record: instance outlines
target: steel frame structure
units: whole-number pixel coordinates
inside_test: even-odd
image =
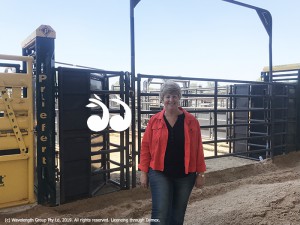
[[[187,91],[183,93],[184,101],[182,102],[184,107],[189,107],[189,101],[195,98],[212,99],[212,108],[187,108],[192,113],[208,113],[213,115],[212,124],[200,126],[204,129],[213,129],[212,139],[203,141],[203,145],[213,145],[214,155],[205,158],[232,156],[239,156],[257,159],[261,155],[272,158],[274,154],[284,153],[295,150],[300,146],[299,140],[291,135],[296,129],[300,133],[299,120],[300,101],[296,96],[300,96],[299,68],[296,77],[297,84],[291,83],[278,84],[278,77],[283,75],[273,75],[272,54],[272,16],[267,10],[232,0],[222,0],[230,3],[255,10],[260,18],[269,36],[269,69],[262,74],[264,82],[257,82],[230,80],[169,76],[136,74],[135,65],[134,9],[141,0],[130,0],[131,72],[104,71],[93,68],[86,68],[80,72],[89,74],[87,83],[94,79],[92,74],[98,74],[96,78],[102,81],[103,90],[87,89],[86,96],[96,94],[101,96],[106,105],[109,105],[109,96],[113,94],[120,94],[124,99],[125,103],[133,108],[131,129],[120,133],[120,144],[115,144],[110,141],[111,130],[107,129],[100,133],[86,132],[90,142],[92,135],[102,136],[102,141],[97,143],[98,151],[91,151],[92,144],[88,142],[87,159],[89,165],[101,163],[100,170],[91,171],[88,190],[84,196],[93,196],[100,192],[102,186],[97,186],[95,189],[91,189],[92,175],[103,175],[106,183],[111,182],[120,189],[127,189],[136,187],[136,157],[139,153],[143,129],[141,125],[141,115],[151,115],[161,109],[141,109],[142,98],[157,97],[157,93],[141,92],[142,79],[173,79],[183,83],[188,81],[201,82],[210,82],[214,84],[212,93],[195,93]],[[66,196],[66,187],[61,185],[62,192],[57,192],[57,183],[61,181],[64,165],[59,165],[57,159],[62,149],[56,150],[55,115],[56,117],[55,106],[60,93],[59,89],[63,90],[62,82],[57,81],[57,74],[63,70],[72,71],[72,69],[60,68],[54,68],[54,49],[55,31],[49,26],[40,26],[23,44],[22,51],[24,56],[30,56],[34,58],[33,76],[36,92],[34,97],[36,101],[35,112],[37,143],[37,191],[38,203],[52,206],[69,201],[81,195]],[[114,77],[118,77],[120,81],[119,90],[110,90],[110,84],[109,80]],[[219,143],[225,143],[229,149],[227,154],[219,154]],[[218,85],[230,83],[227,93],[220,93]],[[227,115],[227,123],[220,124],[218,116],[221,112]],[[219,138],[218,129],[225,129],[229,131],[225,138]],[[118,113],[124,116],[124,110],[111,107],[109,109],[111,113]],[[120,153],[119,162],[112,160],[109,155],[115,152]],[[120,181],[114,181],[110,176],[116,171],[120,172]],[[220,99],[227,99],[226,108],[221,108],[217,105]],[[244,150],[239,150],[236,143],[240,141],[245,141]],[[264,86],[264,92],[255,93],[255,86]],[[239,93],[236,87],[244,86],[248,93]],[[239,135],[238,128],[246,129],[246,136]],[[8,64],[13,68],[20,73],[20,66],[16,64]],[[88,115],[101,114],[101,110],[91,110]],[[247,104],[246,108],[240,107],[239,103],[240,99]],[[58,194],[64,198],[62,202],[57,201]],[[275,97],[280,99],[281,105],[274,102]],[[296,128],[289,125],[295,121],[298,124]],[[241,118],[235,115],[244,114],[243,120],[237,121]],[[290,145],[288,140],[293,140],[298,143]],[[60,107],[63,107],[63,97],[61,97]],[[59,125],[64,126],[65,122],[61,120]],[[92,159],[93,156],[102,156],[97,159]],[[292,100],[293,104],[283,104]],[[260,113],[260,117],[255,117],[256,113]],[[260,98],[264,100],[260,102],[256,100]],[[295,112],[289,113],[293,107]],[[281,115],[278,119],[275,114]],[[117,167],[112,169],[111,164]],[[138,142],[136,146],[136,133]],[[130,180],[130,167],[132,177]],[[0,66],[8,66],[1,63]],[[26,68],[25,63],[22,68]],[[276,132],[277,127],[280,132]]]
[[[269,93],[269,96],[271,96],[271,100],[269,102],[270,105],[268,107],[271,109],[273,108],[272,105],[274,101],[272,101],[273,94],[272,93],[272,84],[271,86],[272,78],[272,67],[273,69],[272,62],[272,16],[270,12],[268,10],[264,9],[258,7],[243,3],[233,0],[223,0],[223,1],[241,6],[243,7],[252,9],[256,11],[268,34],[269,38],[269,75],[268,79],[269,85],[268,89]],[[131,72],[132,80],[134,80],[132,83],[133,90],[135,90],[135,81],[134,79],[136,78],[135,73],[135,39],[134,14],[134,10],[140,1],[141,0],[130,0],[130,29],[131,51]],[[274,120],[273,118],[274,114],[275,113],[271,110],[267,113],[269,113],[270,122],[273,123]],[[269,130],[268,131],[270,136],[273,137],[272,133],[274,133],[274,130],[275,124],[272,124]],[[270,140],[269,144],[270,148],[273,149],[273,147],[274,140]],[[135,122],[133,122],[132,128],[134,132],[135,130]],[[274,152],[271,150],[271,154]]]
[[[55,92],[56,86],[55,82],[54,54],[56,33],[50,26],[42,25],[33,32],[22,44],[22,56],[30,56],[34,58],[33,67],[33,76],[36,90],[34,94],[35,102],[35,117],[37,140],[36,146],[37,148],[37,188],[38,204],[48,204],[52,206],[56,205],[56,190],[57,166],[55,163],[56,154],[55,149]]]
[[[258,159],[260,155],[264,158],[297,150],[294,143],[288,143],[288,136],[295,136],[294,129],[288,130],[286,126],[288,122],[296,121],[296,115],[294,112],[292,118],[287,119],[287,115],[296,111],[296,106],[285,104],[296,97],[290,90],[296,90],[297,84],[280,84],[276,83],[233,80],[197,78],[193,77],[184,77],[155,75],[137,74],[137,92],[138,136],[138,150],[141,146],[142,132],[144,132],[142,125],[142,115],[147,115],[149,119],[155,113],[159,112],[162,108],[158,108],[142,107],[145,99],[154,98],[159,98],[159,91],[142,91],[143,81],[158,79],[162,80],[171,79],[176,80],[179,84],[185,81],[198,82],[214,82],[214,90],[211,94],[203,93],[194,94],[188,91],[183,91],[183,101],[189,102],[196,98],[200,101],[208,98],[212,98],[212,107],[187,107],[187,110],[192,113],[197,117],[203,113],[211,113],[213,116],[213,124],[209,125],[201,125],[201,129],[213,129],[214,136],[203,141],[204,146],[213,144],[214,154],[205,158],[223,157],[237,155],[254,159]],[[268,89],[271,84],[275,92],[278,104],[273,104],[273,108],[270,108],[271,97]],[[228,85],[230,91],[227,93],[220,93],[218,86],[223,83]],[[219,137],[218,130],[225,128],[229,130],[226,138]],[[220,123],[219,117],[220,113],[225,113],[228,115],[226,123]],[[219,152],[221,142],[227,145],[227,152]],[[218,103],[223,98],[227,99],[226,107],[220,107]],[[271,122],[270,111],[276,112],[276,121]],[[276,132],[270,134],[271,124],[276,124]],[[270,140],[276,140],[273,149],[270,146]],[[237,88],[247,90],[241,92],[237,91]],[[241,129],[246,130],[240,134]],[[197,119],[201,122],[201,117]],[[242,144],[242,148],[237,146]],[[292,139],[295,142],[296,138]]]
[[[86,107],[89,103],[89,99],[96,95],[107,106],[110,115],[118,114],[124,117],[124,109],[118,105],[114,105],[110,100],[117,94],[129,106],[129,74],[124,72],[90,69],[72,68],[58,67],[58,89],[59,103],[58,107],[59,121],[59,153],[60,175],[59,179],[60,187],[60,204],[79,199],[119,190],[130,188],[130,168],[133,164],[130,150],[129,129],[122,132],[118,132],[113,130],[108,127],[101,131],[96,132],[89,129],[87,125],[88,118],[93,115],[101,115],[103,111],[101,107],[90,109]],[[119,86],[113,90],[110,89],[112,82],[116,77],[119,82]]]
[[[31,57],[4,55],[0,55],[0,60],[13,61],[18,61],[26,66],[21,72],[15,64],[6,63],[1,65],[9,68],[13,67],[18,69],[10,73],[4,71],[0,73],[0,197],[0,208],[12,207],[17,205],[30,204],[35,202],[34,189],[34,163],[35,156],[34,135],[33,106],[34,102],[32,96],[33,92],[32,77],[32,72],[33,58]]]

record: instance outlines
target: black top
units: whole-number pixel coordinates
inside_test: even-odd
[[[184,114],[180,114],[182,115],[179,115],[173,127],[172,128],[164,115],[164,117],[168,130],[168,140],[167,145],[164,162],[164,174],[170,177],[178,178],[187,176],[185,175],[184,157]]]

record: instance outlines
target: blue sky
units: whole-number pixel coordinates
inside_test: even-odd
[[[136,66],[136,73],[175,75],[211,78],[254,80],[258,78],[263,67],[268,65],[268,36],[255,11],[219,0],[141,0],[135,10]],[[91,0],[83,1],[57,0],[47,1],[29,0],[25,1],[13,0],[1,0],[0,28],[1,26],[0,49],[0,54],[21,55],[21,42],[42,24],[50,25],[57,32],[55,55],[56,61],[118,71],[130,71],[130,43],[129,0]],[[270,11],[273,17],[273,65],[300,63],[299,54],[300,50],[299,31],[300,17],[300,0],[240,0],[242,2],[264,8]]]

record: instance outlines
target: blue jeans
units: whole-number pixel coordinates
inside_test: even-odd
[[[150,167],[149,174],[149,179],[152,197],[152,207],[151,224],[170,225],[182,225],[184,221],[184,218],[190,194],[192,190],[195,183],[196,175],[195,173],[189,174],[188,176],[181,178],[173,178],[165,176],[162,172],[153,170]]]

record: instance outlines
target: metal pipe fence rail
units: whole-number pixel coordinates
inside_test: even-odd
[[[295,97],[288,92],[295,87],[293,84],[279,84],[249,81],[217,79],[212,79],[189,77],[155,75],[137,74],[137,109],[138,119],[137,124],[138,128],[138,149],[141,148],[142,133],[143,133],[150,117],[161,110],[162,106],[159,101],[159,89],[164,80],[171,79],[177,82],[182,88],[182,95],[181,104],[186,110],[194,115],[200,123],[205,153],[205,158],[210,158],[232,156],[239,156],[254,159],[265,158],[284,153],[291,150],[292,143],[288,142],[288,137],[291,136],[292,130],[288,130],[286,125],[293,120],[287,116],[292,114],[289,112],[295,110],[294,106],[285,104]],[[270,88],[273,88],[273,96],[270,95]],[[272,98],[276,97],[276,101],[271,104]],[[270,116],[274,115],[273,122]]]

